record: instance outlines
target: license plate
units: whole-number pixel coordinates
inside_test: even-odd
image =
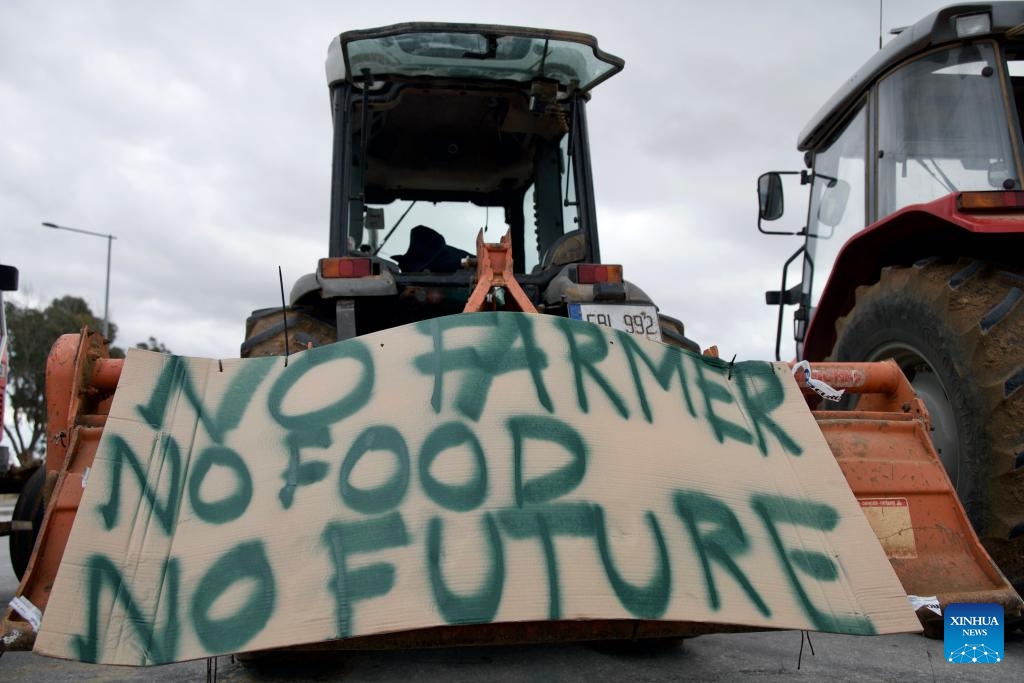
[[[662,340],[656,307],[652,305],[626,304],[569,304],[569,318],[585,321],[611,328],[656,341]]]

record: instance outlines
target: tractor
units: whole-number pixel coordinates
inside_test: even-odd
[[[91,661],[143,664],[284,647],[390,648],[571,640],[641,640],[762,627],[875,633],[868,611],[891,633],[918,629],[907,593],[939,603],[992,602],[1018,617],[1023,604],[978,543],[928,439],[929,415],[895,362],[821,363],[796,369],[760,360],[734,364],[701,347],[600,253],[586,114],[592,90],[625,66],[587,34],[469,24],[409,23],[343,33],[330,43],[326,68],[334,133],[327,254],[285,294],[281,275],[281,303],[250,314],[238,359],[195,359],[131,352],[126,360],[108,358],[100,334],[61,336],[48,359],[48,428],[44,519],[24,577],[2,625],[5,645]],[[858,410],[808,410],[818,393],[860,395]],[[603,498],[612,510],[655,505],[675,534],[664,536],[654,509],[606,525]],[[507,565],[533,580],[526,591],[504,591]],[[613,543],[629,558],[648,574],[627,576],[616,568]],[[561,586],[559,569],[586,570],[587,588]],[[843,533],[827,553],[811,549],[842,525]],[[808,446],[795,441],[773,418],[776,409]],[[536,556],[503,551],[535,540]],[[737,455],[750,458],[739,465],[706,454]],[[576,551],[560,566],[556,544]],[[753,580],[770,600],[790,601],[772,612]],[[834,559],[844,552],[853,557],[842,571]],[[766,201],[781,201],[776,188],[766,186]],[[392,612],[368,601],[388,596]],[[383,560],[349,557],[381,550]],[[450,589],[446,570],[463,580]],[[484,583],[466,584],[478,569]]]
[[[585,108],[593,88],[622,69],[625,62],[600,50],[592,37],[577,33],[500,27],[404,24],[378,29],[343,33],[330,44],[326,66],[334,130],[333,167],[328,257],[320,260],[316,272],[300,277],[292,289],[285,316],[279,307],[255,311],[247,322],[242,357],[285,353],[465,310],[529,310],[587,320],[699,352],[679,321],[664,315],[639,287],[623,279],[621,266],[601,263]],[[477,235],[506,245],[504,284],[473,297],[473,288],[491,282],[491,256],[478,254]]]
[[[986,548],[1018,590],[1024,582],[1024,300],[1024,136],[1024,2],[948,6],[903,29],[850,78],[814,116],[797,138],[806,170],[767,173],[758,178],[759,230],[767,234],[798,234],[803,242],[785,264],[780,289],[766,292],[766,304],[779,307],[776,352],[779,358],[785,306],[795,306],[793,331],[797,360],[872,361],[894,359],[927,407],[933,424],[932,440],[966,510]],[[770,229],[764,224],[784,215],[783,186],[795,186],[797,180],[810,188],[805,227],[798,230]],[[798,262],[800,275],[788,280],[788,269]]]

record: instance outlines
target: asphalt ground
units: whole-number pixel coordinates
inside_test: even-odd
[[[450,681],[461,683],[485,681],[753,681],[757,680],[850,681],[1020,681],[1024,650],[1024,637],[1008,638],[1006,660],[998,664],[951,664],[943,660],[942,642],[913,635],[866,637],[811,634],[814,656],[806,642],[800,656],[800,632],[702,635],[666,651],[621,653],[583,644],[487,647],[291,657],[262,663],[258,667],[243,665],[226,655],[216,659],[216,681]],[[209,681],[207,660],[146,668],[113,667],[67,662],[25,652],[11,653],[0,659],[0,680],[34,682],[89,681]]]

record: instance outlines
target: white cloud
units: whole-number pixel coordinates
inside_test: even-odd
[[[589,109],[604,257],[624,264],[627,277],[646,290],[665,311],[683,319],[692,338],[744,357],[769,357],[774,347],[775,314],[763,304],[763,290],[777,287],[782,263],[797,244],[756,233],[755,178],[766,169],[799,167],[794,139],[808,117],[877,47],[877,2],[723,2],[712,6],[639,0],[631,4],[570,1],[555,4],[530,0],[502,6],[451,0],[432,3],[248,2],[23,2],[0,2],[0,244],[0,260],[20,267],[23,287],[41,302],[69,293],[83,296],[98,313],[102,308],[107,245],[97,238],[43,230],[41,220],[114,234],[110,310],[125,345],[156,335],[178,354],[236,356],[248,311],[278,303],[277,265],[284,269],[287,288],[325,253],[327,243],[331,133],[323,64],[328,41],[342,30],[424,19],[533,25],[594,33],[604,48],[627,59],[627,70],[598,88]],[[939,5],[915,0],[886,8],[886,25],[908,24]]]

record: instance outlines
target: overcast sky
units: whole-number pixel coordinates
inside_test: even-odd
[[[664,312],[679,318],[702,347],[717,343],[725,357],[768,360],[774,353],[775,311],[764,305],[763,290],[778,287],[782,263],[798,246],[797,238],[765,237],[756,232],[756,178],[762,171],[800,169],[795,137],[818,107],[878,48],[879,0],[756,0],[707,3],[654,1],[380,2],[302,2],[0,1],[0,262],[20,268],[22,289],[14,300],[40,306],[65,293],[81,296],[102,316],[107,244],[99,238],[42,228],[45,221],[114,235],[109,314],[125,347],[154,335],[179,355],[236,358],[249,311],[279,304],[277,266],[282,266],[287,288],[327,253],[331,128],[323,65],[329,40],[342,31],[408,21],[454,21],[521,25],[591,32],[605,50],[626,59],[626,70],[597,88],[588,110],[603,260],[623,264],[625,277],[647,291]],[[946,3],[915,0],[886,0],[882,21],[885,31],[917,20]],[[803,224],[795,196],[788,204],[793,226]]]

